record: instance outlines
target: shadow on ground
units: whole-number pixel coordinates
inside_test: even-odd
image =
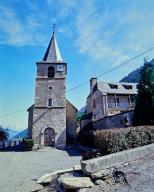
[[[0,152],[23,152],[27,151],[25,149],[25,144],[23,143],[20,144],[16,146],[12,146],[11,148],[11,146],[6,148],[0,149]],[[70,156],[81,156],[82,152],[83,151],[79,150],[77,146],[69,146],[64,149],[59,149],[66,152],[68,152],[66,153]],[[48,148],[49,150],[49,147]],[[51,148],[52,150],[52,147]]]
[[[15,146],[10,146],[5,148],[1,148],[0,151],[1,152],[21,152],[25,151],[25,144],[23,143],[20,144]]]
[[[65,151],[66,151],[69,156],[81,156],[82,152],[81,150],[80,150],[75,146],[71,147],[68,147],[62,150]]]

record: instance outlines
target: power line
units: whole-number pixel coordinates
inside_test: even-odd
[[[148,52],[154,49],[154,47],[150,47],[152,48],[148,49],[145,51],[130,59],[129,60],[122,63],[117,66],[112,68],[105,72],[95,77],[99,78],[117,69],[130,62],[134,60]],[[88,81],[90,80],[86,81],[66,91],[69,92],[73,91],[73,90],[78,88],[90,82]]]
[[[122,63],[117,66],[112,68],[101,74],[95,77],[99,78],[119,68],[125,65],[141,56],[144,55],[144,54],[149,52],[153,50],[154,48],[154,47],[152,47],[150,48],[134,57],[130,59],[129,60]],[[82,83],[67,90],[66,89],[66,93],[70,92],[81,87],[86,84],[89,83],[89,80],[86,81]],[[23,111],[27,109],[28,108],[25,108],[17,111],[13,111],[15,112],[10,113],[0,116],[0,118],[12,115]]]
[[[26,110],[28,108],[24,108],[13,112],[11,112],[7,114],[0,116],[0,118],[7,116],[8,116],[21,112]]]

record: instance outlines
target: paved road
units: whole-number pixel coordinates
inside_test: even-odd
[[[74,165],[80,164],[79,163],[81,158],[79,154],[79,153],[72,149],[67,151],[68,152],[64,151],[55,149],[51,149],[46,151],[28,152],[0,152],[0,192],[29,192],[38,189],[39,186],[36,184],[36,180],[41,176],[44,174],[49,173],[56,170],[70,168]]]

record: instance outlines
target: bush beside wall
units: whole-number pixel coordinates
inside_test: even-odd
[[[79,136],[81,144],[96,148],[98,148],[103,155],[109,154],[133,148],[138,147],[152,143],[154,143],[154,126],[139,126],[137,127],[132,127],[120,129],[107,129],[95,131],[89,130],[85,130],[80,133]]]
[[[27,151],[32,151],[32,149],[34,145],[34,141],[31,139],[27,139],[23,141],[24,145],[24,150]]]
[[[78,139],[79,143],[86,146],[90,147],[94,147],[94,134],[92,130],[90,129],[91,130],[84,129],[86,130],[81,130],[83,131],[79,132]]]

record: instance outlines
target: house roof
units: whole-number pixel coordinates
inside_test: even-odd
[[[98,90],[103,94],[137,94],[137,83],[127,83],[119,82],[121,83],[105,82],[98,82],[96,85]]]
[[[52,62],[62,62],[62,58],[60,52],[57,42],[54,31],[53,33],[47,49],[43,59],[43,61]]]

